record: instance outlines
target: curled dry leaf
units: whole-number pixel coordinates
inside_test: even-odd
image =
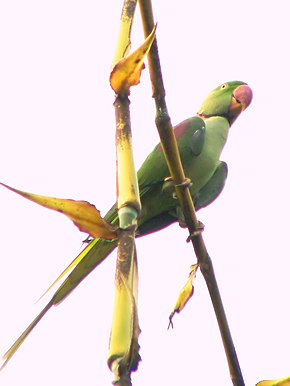
[[[110,83],[112,88],[116,94],[128,94],[130,87],[139,84],[140,80],[141,72],[144,67],[144,61],[145,57],[149,50],[152,44],[155,37],[156,25],[152,32],[148,36],[143,44],[135,51],[131,54],[120,60],[114,67],[110,75]]]
[[[0,182],[1,185],[18,194],[42,206],[62,213],[72,220],[74,224],[78,227],[80,231],[84,232],[95,238],[101,238],[109,240],[116,239],[117,235],[116,231],[118,227],[114,227],[101,217],[100,212],[95,206],[86,201],[77,201],[69,199],[61,199],[43,196],[25,192],[11,187]]]
[[[174,308],[169,317],[169,321],[168,330],[171,326],[173,329],[173,324],[172,320],[175,313],[179,313],[185,306],[194,293],[193,280],[195,279],[197,270],[199,266],[198,264],[195,264],[190,267],[190,271],[189,276],[186,283],[182,289],[179,295],[175,304]]]

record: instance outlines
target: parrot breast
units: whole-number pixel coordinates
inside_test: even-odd
[[[219,163],[220,156],[228,138],[229,126],[228,120],[223,117],[215,116],[204,120],[206,124],[204,147],[201,153],[197,158],[193,157],[190,166],[185,168],[186,176],[191,179],[192,183],[191,193],[195,194],[207,183],[214,173]]]

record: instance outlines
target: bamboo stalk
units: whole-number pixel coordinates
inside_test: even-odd
[[[114,384],[121,386],[131,386],[131,372],[137,369],[140,358],[138,340],[140,330],[138,322],[137,302],[138,286],[137,257],[135,245],[135,231],[137,227],[137,219],[141,209],[137,176],[135,169],[133,156],[130,114],[129,88],[120,88],[120,92],[116,91],[117,95],[114,104],[115,109],[116,127],[117,197],[119,223],[119,235],[115,282],[115,300],[111,333],[108,360],[108,364],[114,375]],[[116,52],[113,62],[113,67],[117,65],[129,51],[131,29],[137,0],[124,0],[121,18],[119,35]],[[112,85],[112,73],[110,80]],[[116,78],[120,77],[117,72]]]

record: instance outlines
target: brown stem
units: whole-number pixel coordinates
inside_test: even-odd
[[[150,76],[152,84],[153,96],[155,100],[156,110],[156,123],[165,155],[172,178],[176,185],[176,191],[190,235],[191,240],[202,272],[205,279],[215,312],[226,354],[231,378],[234,386],[244,386],[244,382],[224,309],[214,272],[212,262],[206,248],[195,212],[194,206],[192,200],[181,164],[177,146],[165,100],[165,89],[163,83],[160,61],[158,51],[157,39],[155,39],[148,55],[148,60]],[[143,26],[145,36],[146,38],[154,26],[154,21],[151,0],[139,0]]]

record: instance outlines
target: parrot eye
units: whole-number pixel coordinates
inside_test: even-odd
[[[221,87],[222,90],[227,88],[227,84],[222,84]]]

